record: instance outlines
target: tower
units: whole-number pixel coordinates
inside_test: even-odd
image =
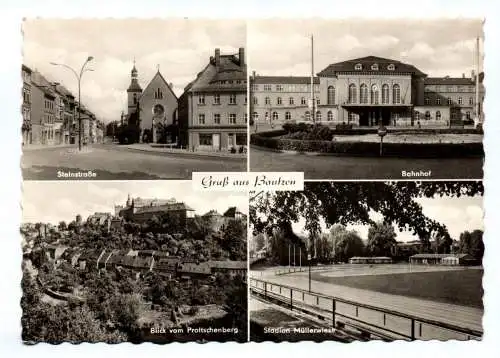
[[[128,115],[135,112],[139,101],[139,99],[142,93],[142,89],[138,82],[138,72],[135,65],[135,58],[133,67],[131,71],[131,82],[127,90],[128,102]]]

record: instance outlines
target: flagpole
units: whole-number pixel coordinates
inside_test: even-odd
[[[315,118],[316,120],[315,113],[315,106],[314,87],[314,45],[313,36],[311,33],[311,113],[311,118],[313,122],[314,125],[315,123]]]

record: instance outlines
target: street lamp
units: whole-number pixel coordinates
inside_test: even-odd
[[[82,130],[81,125],[81,79],[84,72],[89,71],[94,71],[91,69],[85,69],[85,67],[88,63],[94,59],[93,56],[89,56],[83,64],[79,73],[71,67],[65,64],[50,62],[51,65],[57,66],[61,66],[71,70],[77,79],[78,87],[78,122],[79,126],[78,139],[78,146],[80,152],[81,150],[81,144],[82,138],[81,134]]]

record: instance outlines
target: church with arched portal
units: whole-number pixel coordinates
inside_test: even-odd
[[[138,73],[134,60],[134,65],[131,71],[131,81],[127,90],[128,106],[126,118],[126,122],[139,119],[140,135],[139,141],[143,142],[160,143],[177,143],[178,137],[178,100],[172,88],[172,84],[167,83],[167,82],[160,72],[159,67],[156,73],[152,79],[143,90],[139,84]]]

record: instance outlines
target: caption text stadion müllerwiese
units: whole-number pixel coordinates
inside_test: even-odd
[[[304,188],[304,172],[249,172],[221,173],[193,172],[192,179],[193,188],[198,191],[252,191],[256,190],[273,191],[302,191]]]

